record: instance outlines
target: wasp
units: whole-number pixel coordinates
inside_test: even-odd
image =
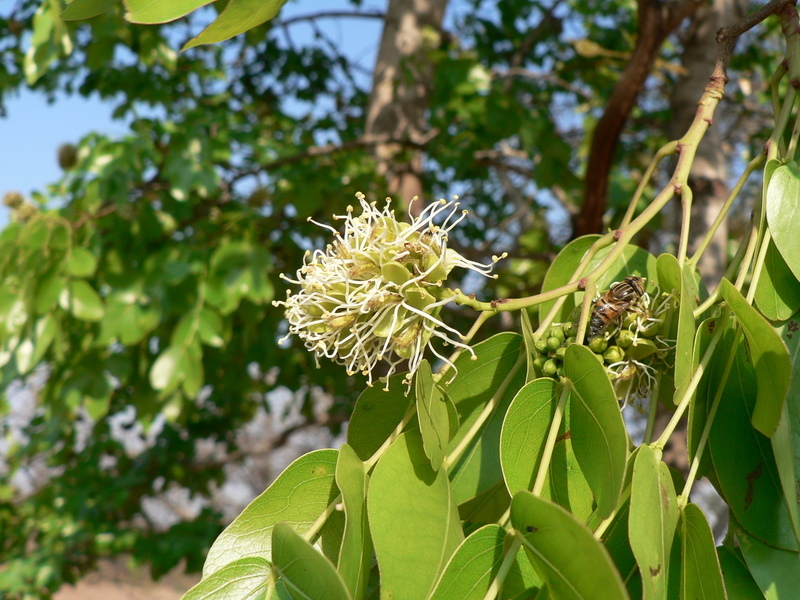
[[[644,293],[644,287],[645,279],[637,276],[628,276],[622,282],[614,283],[609,290],[604,293],[596,300],[589,326],[587,341],[600,334],[613,322],[621,317]]]

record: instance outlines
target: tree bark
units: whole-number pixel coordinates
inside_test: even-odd
[[[664,40],[680,23],[684,18],[692,14],[700,5],[696,0],[686,0],[673,4],[664,3],[659,0],[638,0],[638,29],[637,42],[630,61],[614,88],[604,111],[595,128],[592,138],[586,173],[583,204],[575,222],[574,237],[600,231],[603,224],[602,219],[607,203],[609,175],[622,131],[650,72]],[[717,56],[715,50],[711,56]]]
[[[744,11],[742,0],[714,0],[712,4],[702,6],[695,15],[683,43],[682,64],[686,72],[680,79],[674,90],[671,100],[673,119],[670,134],[673,138],[679,138],[685,132],[695,114],[696,104],[715,66],[717,46],[715,33],[718,29],[732,25],[743,17]],[[693,202],[690,233],[690,249],[695,248],[718,214],[730,191],[728,185],[730,161],[723,144],[723,135],[719,126],[711,126],[699,145],[689,178],[689,184],[693,193]],[[728,230],[727,223],[723,222],[698,265],[701,276],[707,286],[716,285],[723,273],[726,265]]]
[[[447,0],[390,0],[373,76],[373,85],[366,118],[365,136],[385,135],[394,140],[405,139],[415,142],[423,141],[426,128],[425,111],[427,107],[432,75],[432,69],[425,56],[431,38],[427,32],[440,33]],[[406,149],[395,143],[375,144],[373,153],[379,174],[385,177],[389,192],[406,206],[414,196],[422,196],[424,189],[422,177],[422,151]],[[412,211],[417,212],[423,207],[421,201],[411,206]]]

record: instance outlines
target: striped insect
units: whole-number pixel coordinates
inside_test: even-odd
[[[645,278],[635,276],[628,276],[621,282],[614,283],[611,287],[596,300],[589,325],[587,342],[603,332],[611,324],[616,321],[638,301],[644,293]]]

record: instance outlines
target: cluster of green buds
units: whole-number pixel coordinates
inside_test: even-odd
[[[635,308],[626,312],[619,323],[614,323],[605,331],[588,340],[586,344],[606,370],[614,388],[617,399],[624,404],[630,404],[641,408],[642,404],[651,394],[657,382],[656,375],[666,364],[675,342],[663,336],[666,313],[675,306],[675,297],[670,294],[644,294]],[[570,322],[551,326],[545,335],[535,342],[536,356],[533,361],[537,376],[557,378],[563,375],[563,362],[567,346],[575,341],[576,323]]]
[[[348,207],[346,215],[334,215],[334,220],[344,220],[344,231],[340,233],[332,227],[309,220],[331,232],[335,240],[324,249],[306,253],[304,264],[293,279],[281,274],[282,278],[300,287],[296,293],[287,290],[287,300],[274,302],[275,306],[284,306],[290,335],[297,335],[317,358],[324,356],[346,366],[348,374],[363,373],[372,385],[373,371],[380,360],[388,363],[386,381],[403,361],[408,361],[408,383],[421,362],[426,348],[446,363],[452,365],[446,356],[437,351],[432,342],[438,339],[441,343],[472,351],[462,340],[461,334],[440,320],[441,308],[453,299],[456,293],[443,285],[454,267],[462,267],[489,277],[493,264],[503,257],[493,257],[492,263],[485,265],[468,260],[447,246],[449,233],[468,213],[459,209],[459,202],[442,200],[428,206],[409,223],[398,221],[388,199],[381,210],[357,193],[362,213],[354,217],[352,205]]]

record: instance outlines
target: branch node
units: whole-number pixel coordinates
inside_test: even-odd
[[[578,289],[582,291],[585,290],[587,283],[587,279],[584,277],[579,280],[578,285]]]
[[[619,240],[623,232],[623,230],[621,229],[617,229],[614,233],[613,239],[615,242]]]

